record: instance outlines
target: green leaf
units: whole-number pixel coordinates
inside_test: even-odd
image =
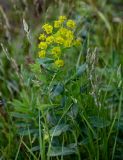
[[[76,153],[75,149],[73,149],[69,147],[66,147],[59,146],[55,147],[51,147],[50,152],[49,150],[48,156],[53,157],[58,156],[62,156],[74,154]]]
[[[45,110],[55,107],[60,106],[57,104],[41,104],[41,105],[36,107],[40,110]]]
[[[19,129],[18,132],[19,135],[24,136],[28,136],[28,135],[33,133],[34,135],[34,133],[38,134],[39,133],[38,129]]]
[[[110,124],[111,123],[107,120],[101,117],[93,116],[91,118],[90,116],[91,125],[92,123],[93,127],[99,128],[103,128],[109,126]]]
[[[70,111],[68,113],[69,116],[73,118],[75,118],[77,116],[78,112],[78,105],[74,103],[70,109]]]
[[[83,64],[77,68],[76,76],[77,74],[77,76],[81,76],[85,71],[87,67],[87,64],[85,63]]]
[[[55,61],[53,59],[49,58],[44,58],[40,59],[42,58],[38,59],[37,58],[37,62],[42,65],[47,63],[50,64],[48,63],[53,63]]]
[[[120,118],[120,120],[116,122],[116,127],[119,129],[117,130],[123,131],[123,118]]]
[[[40,150],[40,146],[34,146],[36,147],[32,147],[31,150],[32,152]]]
[[[31,119],[32,117],[31,116],[27,114],[23,114],[15,112],[11,112],[10,115],[13,117],[19,118],[23,119],[21,118],[26,119]]]
[[[89,143],[89,139],[87,138],[84,139],[80,142],[77,144],[82,145],[87,145]]]
[[[53,59],[49,58],[41,58],[43,59],[39,58],[41,59],[37,59],[37,63],[41,65],[41,67],[47,71],[48,71],[48,75],[50,72],[51,74],[56,73],[56,71],[52,69],[51,64],[55,61]]]
[[[59,136],[64,132],[68,131],[70,129],[69,125],[65,124],[61,124],[59,125],[58,125],[52,128],[50,131],[51,136]]]
[[[64,88],[63,84],[57,84],[56,86],[55,84],[52,90],[52,98],[53,98],[63,93],[64,89]]]
[[[31,126],[31,124],[26,123],[22,122],[24,123],[21,122],[20,123],[16,123],[17,128],[26,128]]]

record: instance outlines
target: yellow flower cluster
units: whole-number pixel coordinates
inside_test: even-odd
[[[41,34],[40,33],[39,40],[45,40],[46,38],[45,34]]]
[[[47,43],[45,42],[40,42],[38,46],[40,49],[45,49],[43,50],[47,49]]]
[[[51,52],[54,56],[55,57],[57,58],[60,57],[61,52],[61,48],[58,46],[56,47],[54,47],[51,51]]]
[[[64,66],[64,61],[60,59],[59,59],[55,61],[55,65],[58,67],[60,67]]]
[[[72,28],[72,29],[76,27],[76,23],[72,20],[68,20],[67,23],[67,27]]]
[[[48,34],[52,33],[53,29],[53,26],[48,24],[44,24],[46,25],[42,25],[44,26],[42,27],[47,34]]]
[[[41,52],[40,50],[38,54],[39,56],[41,58],[45,57],[46,53],[46,51],[45,50],[41,50]]]
[[[52,44],[50,43],[54,42],[54,38],[51,34],[51,36],[48,36],[46,39],[47,44]]]
[[[38,54],[40,59],[41,58],[50,57],[54,59],[54,65],[59,68],[60,66],[61,68],[64,64],[64,61],[62,59],[63,55],[62,53],[63,49],[68,48],[74,46],[76,46],[81,45],[81,41],[80,39],[76,39],[74,35],[74,29],[76,28],[76,24],[75,21],[71,20],[67,20],[66,16],[61,16],[58,18],[59,19],[54,21],[53,25],[51,25],[47,23],[42,26],[44,33],[40,34],[39,37],[39,42],[40,40],[38,47],[40,50]]]

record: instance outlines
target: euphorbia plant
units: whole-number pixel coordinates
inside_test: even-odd
[[[40,120],[41,125],[44,130],[41,130],[43,138],[42,140],[44,144],[45,148],[45,152],[47,152],[49,156],[53,156],[53,150],[54,145],[51,143],[54,141],[54,137],[57,137],[60,144],[62,144],[61,133],[65,133],[69,130],[70,132],[70,126],[72,122],[68,123],[69,119],[76,117],[78,110],[78,102],[77,97],[79,99],[77,88],[80,82],[72,82],[80,76],[81,68],[76,72],[75,65],[71,68],[66,67],[67,62],[72,60],[66,58],[66,54],[72,53],[73,54],[75,53],[75,49],[80,49],[81,45],[81,39],[77,37],[75,33],[77,26],[74,20],[69,19],[67,20],[66,16],[61,16],[51,24],[47,23],[42,26],[42,31],[39,36],[39,40],[38,49],[39,47],[38,57],[36,63],[32,65],[33,70],[35,73],[36,79],[35,83],[38,87],[40,91],[40,95],[37,98],[37,103],[36,105],[39,110]],[[72,153],[76,152],[68,147],[64,149]],[[75,92],[71,92],[73,87],[75,87]],[[59,151],[56,155],[63,155]],[[70,115],[66,119],[66,114]],[[68,145],[71,142],[66,141]],[[69,135],[73,138],[73,135]],[[60,149],[61,151],[61,146]]]

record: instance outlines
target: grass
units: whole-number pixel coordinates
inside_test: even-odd
[[[123,145],[123,140],[122,136],[123,132],[123,114],[122,105],[123,101],[122,80],[122,65],[123,33],[122,10],[120,7],[123,1],[92,1],[88,0],[80,1],[68,1],[47,1],[42,5],[43,9],[41,12],[36,8],[32,6],[32,1],[26,1],[22,4],[15,2],[15,10],[10,9],[4,10],[1,2],[0,11],[0,15],[2,20],[0,25],[1,34],[0,65],[0,126],[0,159],[11,160],[31,159],[38,160],[67,160],[71,159],[80,160],[82,159],[87,160],[118,160],[123,159],[123,155],[122,151]],[[53,20],[57,19],[59,14],[66,15],[77,22],[77,29],[75,33],[77,37],[81,37],[82,41],[81,47],[67,49],[64,54],[65,66],[56,72],[50,68],[41,67],[50,65],[48,61],[41,61],[37,62],[38,40],[39,33],[41,32],[41,26],[46,22],[52,23]],[[1,24],[5,25],[10,27],[3,27]],[[115,6],[119,6],[119,11]],[[29,6],[31,9],[31,14],[29,11]],[[14,17],[12,21],[12,14]]]

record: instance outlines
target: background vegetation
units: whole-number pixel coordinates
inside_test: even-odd
[[[123,106],[123,86],[122,82],[123,78],[123,27],[123,4],[122,0],[37,0],[8,0],[6,1],[0,0],[0,159],[3,160],[39,159],[46,160],[54,159],[59,160],[67,160],[71,159],[80,160],[82,159],[87,160],[123,160]],[[59,15],[64,15],[76,21],[78,26],[77,35],[81,37],[82,41],[82,47],[77,49],[70,49],[64,58],[66,63],[57,75],[39,67],[45,63],[40,60],[40,65],[36,62],[37,54],[38,37],[41,31],[41,26],[46,22],[51,22],[59,17]]]

